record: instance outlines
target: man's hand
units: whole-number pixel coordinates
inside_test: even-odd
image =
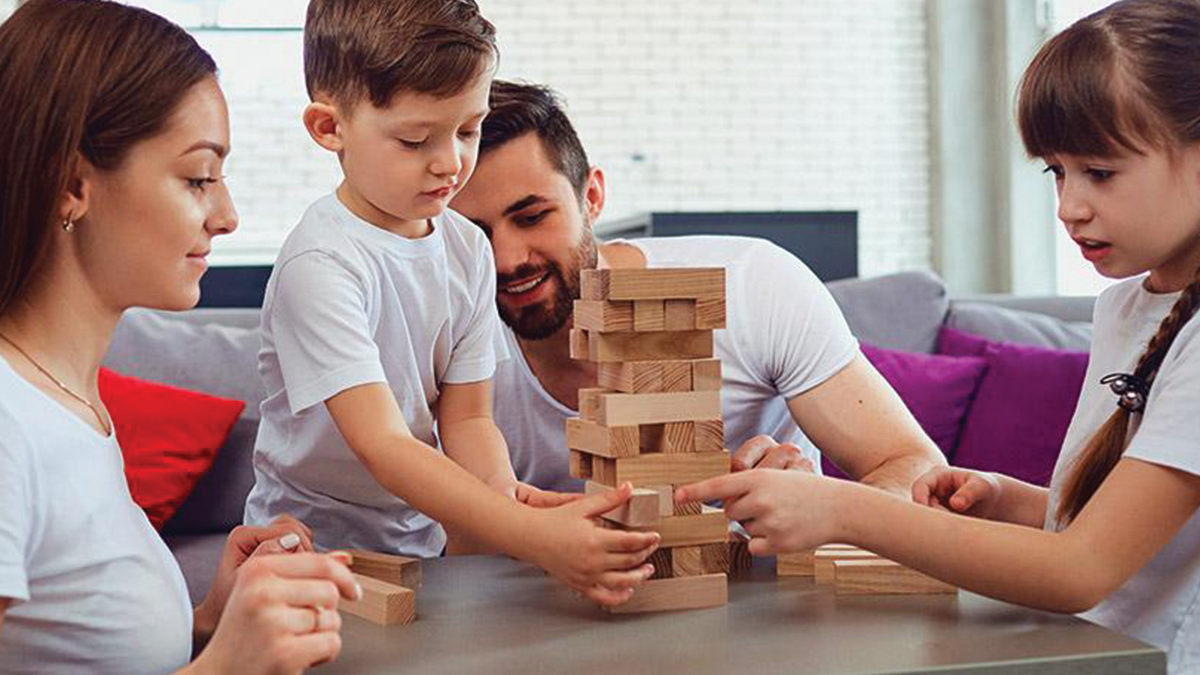
[[[815,467],[812,461],[804,456],[799,447],[791,443],[779,444],[769,435],[758,435],[746,441],[732,456],[732,470],[736,472],[757,468],[766,468],[803,471],[815,474]]]

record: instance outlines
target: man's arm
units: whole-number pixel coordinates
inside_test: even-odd
[[[843,370],[821,384],[788,400],[788,406],[794,419],[804,433],[822,453],[850,476],[863,483],[909,498],[912,483],[929,469],[946,463],[939,449],[920,427],[898,395],[860,352]]]

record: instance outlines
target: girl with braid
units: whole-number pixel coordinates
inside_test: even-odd
[[[746,525],[755,555],[804,550],[833,541],[854,544],[968,590],[1031,607],[1073,613],[1166,650],[1169,673],[1200,675],[1200,332],[1200,183],[1200,0],[1124,0],[1083,19],[1046,43],[1028,68],[1019,91],[1018,123],[1028,153],[1043,160],[1057,187],[1060,219],[1087,259],[1106,277],[1127,279],[1107,289],[1097,301],[1089,372],[1049,490],[1000,475],[944,467],[932,470],[913,485],[911,502],[853,483],[793,471],[751,470],[680,488],[678,501],[724,499],[726,514]]]

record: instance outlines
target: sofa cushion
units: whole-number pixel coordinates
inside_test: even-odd
[[[853,279],[831,282],[827,286],[845,316],[851,330],[858,339],[882,348],[910,352],[932,353],[935,349],[938,332],[948,311],[949,303],[944,282],[929,272],[904,272],[868,279]]]
[[[124,460],[124,470],[132,498],[145,512],[156,529],[160,529],[192,491],[197,481],[209,468],[244,407],[244,403],[125,376],[103,367],[99,375],[100,395],[111,415]]]
[[[1000,342],[1012,343],[1079,352],[1087,352],[1090,348],[1092,328],[1091,323],[1065,321],[1043,314],[1006,308],[986,303],[966,302],[957,302],[952,305],[946,321],[947,327]]]
[[[958,445],[949,457],[951,464],[966,468],[1003,473],[1037,485],[1048,485],[1079,396],[1087,366],[1088,354],[991,341],[953,329],[943,329],[939,341],[939,353],[960,356],[984,356],[988,365],[965,421]]]
[[[242,522],[245,499],[254,481],[251,462],[264,390],[257,372],[257,357],[260,341],[258,329],[194,320],[199,311],[179,314],[146,310],[129,310],[119,324],[104,365],[133,376],[246,402],[245,408],[209,470],[200,480],[190,496],[164,528],[164,533],[224,532]],[[253,309],[237,314],[248,325],[253,325]]]

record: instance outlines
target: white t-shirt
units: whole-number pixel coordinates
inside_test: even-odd
[[[1181,530],[1150,562],[1098,606],[1080,616],[1164,649],[1168,655],[1168,671],[1174,675],[1200,675],[1200,515],[1194,514]],[[1100,379],[1113,372],[1131,373],[1141,354],[1179,294],[1152,294],[1143,287],[1144,278],[1136,278],[1111,286],[1098,299],[1095,310],[1093,340],[1085,384],[1054,472],[1045,527],[1050,530],[1059,529],[1055,517],[1068,474],[1068,464],[1082,451],[1092,436],[1116,409],[1117,397]],[[1200,358],[1200,320],[1193,318],[1180,332],[1159,369],[1143,414],[1131,417],[1130,440],[1124,456],[1200,475]]]
[[[441,526],[380,486],[342,438],[323,402],[348,388],[369,383],[388,383],[414,437],[440,450],[433,416],[442,383],[471,383],[489,379],[504,351],[495,304],[495,271],[490,246],[481,230],[451,210],[431,220],[434,231],[421,239],[408,239],[372,225],[353,215],[333,194],[314,202],[285,242],[267,287],[262,313],[262,346],[258,366],[266,388],[254,457],[256,481],[246,504],[245,522],[261,525],[286,512],[312,527],[316,544],[323,548],[353,547],[423,557],[439,556],[446,539]]]
[[[848,365],[858,352],[857,344],[835,302],[819,279],[796,257],[768,241],[742,237],[691,236],[643,239],[618,242],[635,246],[645,254],[648,267],[725,267],[726,276],[727,329],[715,330],[714,356],[722,361],[723,375],[722,402],[726,447],[734,450],[754,435],[769,434],[781,442],[795,442],[819,468],[817,451],[796,425],[785,402],[825,381]],[[506,438],[518,479],[546,489],[579,490],[581,483],[569,477],[564,419],[578,415],[549,395],[530,369],[511,330],[504,329],[512,358],[498,365],[496,376],[495,420]]]
[[[12,599],[0,629],[0,673],[158,675],[179,669],[190,661],[192,642],[192,612],[185,583],[176,561],[129,494],[120,448],[115,437],[104,437],[18,375],[4,359],[0,360],[0,597]]]

